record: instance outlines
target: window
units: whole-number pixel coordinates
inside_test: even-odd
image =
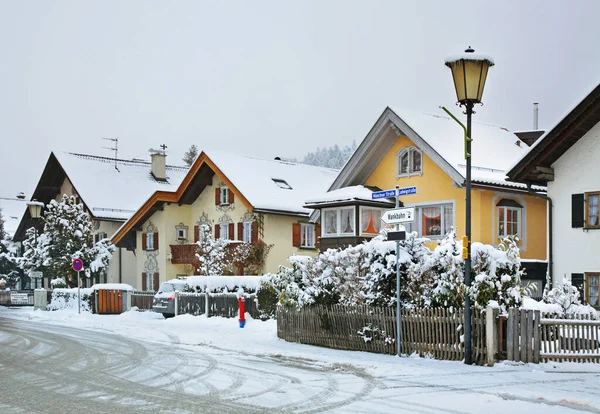
[[[409,147],[401,150],[397,155],[397,177],[403,176],[418,175],[422,173],[422,152],[418,149],[414,147]]]
[[[323,210],[323,219],[322,219],[325,230],[324,235],[328,236],[345,235],[355,235],[355,207],[344,207],[340,208]]]
[[[338,228],[337,224],[338,210],[324,210],[323,218],[324,220],[324,235],[337,235],[337,228]]]
[[[178,229],[177,230],[177,239],[180,240],[187,240],[187,229],[185,228],[180,228]]]
[[[301,247],[311,248],[315,248],[315,225],[309,224],[301,224]]]
[[[225,240],[229,240],[229,223],[223,223],[219,225],[220,227],[220,238]]]
[[[220,204],[223,205],[229,204],[229,192],[227,187],[220,187]]]
[[[586,207],[585,211],[586,213],[586,227],[593,228],[600,228],[599,217],[599,207],[600,192],[594,193],[585,193]]]
[[[278,179],[272,178],[272,179],[276,185],[280,187],[280,188],[292,190],[292,188],[286,181],[282,179]]]
[[[586,273],[586,302],[590,305],[596,307],[600,306],[599,297],[599,290],[598,292],[600,277],[600,273]]]
[[[361,208],[361,234],[371,234],[375,235],[379,233],[381,226],[381,218],[382,210],[375,208]]]
[[[438,204],[440,205],[420,206],[415,207],[416,218],[414,222],[404,223],[407,232],[416,231],[420,236],[435,239],[439,239],[449,232],[454,225],[454,211],[453,204]]]
[[[154,233],[146,233],[146,250],[154,250]]]
[[[251,237],[252,229],[252,222],[243,222],[243,234],[242,241],[245,243],[251,243],[252,241]]]

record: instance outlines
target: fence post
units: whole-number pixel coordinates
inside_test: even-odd
[[[515,318],[515,309],[511,308],[509,310],[509,315],[507,321],[507,359],[514,362],[514,346],[513,348],[515,334],[514,329],[514,324],[513,322]]]
[[[205,292],[205,314],[208,319],[209,316],[209,293],[207,292]]]
[[[486,360],[488,366],[492,367],[497,360],[496,356],[499,348],[498,343],[498,324],[497,320],[498,310],[487,306],[485,313],[486,344],[486,348],[487,356]]]
[[[179,306],[179,296],[177,291],[175,291],[174,296],[174,313],[175,317],[178,316]]]

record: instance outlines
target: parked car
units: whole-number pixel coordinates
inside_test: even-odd
[[[155,295],[153,301],[153,311],[160,313],[166,318],[173,317],[175,316],[175,292],[180,292],[184,290],[186,283],[178,280],[171,280],[173,281],[162,282],[158,291]]]

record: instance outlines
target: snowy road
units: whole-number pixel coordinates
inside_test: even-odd
[[[430,413],[583,412],[600,413],[600,399],[597,395],[600,379],[597,367],[589,366],[590,372],[548,372],[550,366],[530,367],[524,366],[468,367],[463,364],[328,350],[276,341],[272,344],[282,352],[275,352],[259,339],[245,344],[243,353],[236,351],[237,344],[230,338],[229,345],[192,340],[180,326],[164,320],[132,319],[93,315],[88,318],[85,329],[77,325],[84,319],[75,318],[68,326],[38,319],[38,314],[53,315],[49,312],[27,315],[0,307],[0,413],[105,413],[133,412],[224,413],[251,412]],[[210,327],[205,326],[204,337],[225,338],[216,328],[213,335],[208,334]],[[571,365],[559,366],[559,370],[583,368]]]

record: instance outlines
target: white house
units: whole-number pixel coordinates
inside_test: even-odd
[[[530,150],[508,173],[511,180],[532,184],[547,185],[547,194],[551,198],[553,207],[550,213],[549,240],[551,257],[549,268],[553,283],[559,283],[566,278],[579,288],[585,301],[595,307],[599,306],[598,291],[600,275],[600,227],[599,212],[600,188],[600,85],[598,85],[562,119],[532,146]]]

